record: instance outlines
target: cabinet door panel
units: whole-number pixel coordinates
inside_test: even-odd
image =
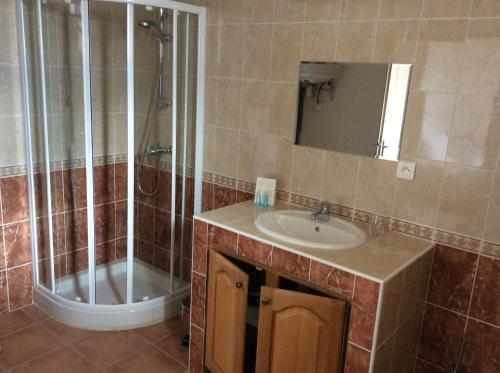
[[[261,288],[261,303],[259,319],[256,372],[261,373],[271,372],[278,373],[308,372],[313,373],[329,373],[338,371],[343,333],[343,320],[345,312],[346,303],[340,300],[266,287]]]
[[[248,275],[217,252],[211,250],[209,258],[208,287],[207,309],[206,352],[205,365],[214,373],[235,373],[242,372],[244,355],[244,342],[246,322],[246,314],[248,287]]]

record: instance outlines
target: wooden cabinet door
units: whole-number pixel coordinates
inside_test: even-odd
[[[248,275],[220,254],[210,249],[209,258],[207,316],[206,339],[206,352],[205,365],[213,373],[242,373],[244,360],[244,343],[246,323],[246,316],[248,285]]]
[[[346,303],[341,300],[267,287],[262,287],[259,320],[257,350],[256,373],[305,373],[327,373],[338,372],[343,334],[343,325]]]

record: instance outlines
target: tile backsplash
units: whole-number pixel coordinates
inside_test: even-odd
[[[500,88],[500,71],[495,62],[500,53],[500,16],[495,1],[435,1],[427,0],[405,1],[308,0],[244,1],[215,0],[198,2],[208,6],[206,119],[204,171],[248,182],[254,182],[257,176],[276,176],[280,189],[300,195],[326,199],[337,204],[441,230],[496,243],[500,243],[500,124],[498,92]],[[300,60],[359,62],[413,63],[413,74],[400,158],[418,163],[415,181],[397,180],[395,163],[293,145],[299,64]]]

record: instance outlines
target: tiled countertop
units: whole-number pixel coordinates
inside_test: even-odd
[[[210,224],[238,233],[274,246],[315,260],[380,283],[385,282],[394,276],[432,248],[434,244],[430,241],[395,232],[387,232],[380,236],[373,236],[368,233],[368,226],[364,224],[354,223],[366,232],[367,240],[363,245],[355,248],[343,250],[327,250],[304,247],[284,242],[271,237],[259,231],[254,224],[255,217],[264,212],[272,210],[294,209],[309,210],[301,206],[278,201],[274,207],[268,208],[258,208],[254,206],[253,201],[247,201],[199,214],[195,214],[195,218]]]

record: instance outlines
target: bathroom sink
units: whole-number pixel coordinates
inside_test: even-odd
[[[355,225],[345,220],[331,216],[328,222],[320,222],[311,220],[311,212],[298,210],[279,210],[262,213],[255,220],[255,226],[262,232],[274,238],[290,243],[313,248],[334,250],[338,250],[352,248],[360,245],[364,243],[366,239],[365,233]]]

